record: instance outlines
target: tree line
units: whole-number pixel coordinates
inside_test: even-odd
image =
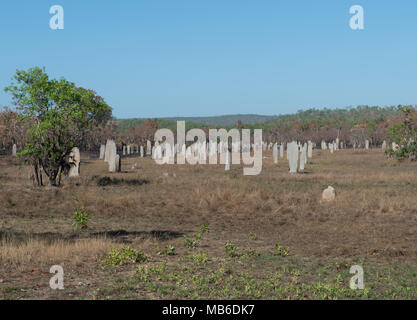
[[[175,134],[177,121],[158,119],[137,120],[118,120],[112,117],[112,108],[94,91],[79,87],[63,78],[59,79],[51,79],[43,68],[35,67],[28,70],[18,70],[12,79],[12,83],[4,90],[11,95],[14,108],[4,107],[0,114],[0,150],[8,151],[16,144],[20,156],[34,168],[35,177],[39,175],[39,170],[43,170],[50,179],[50,185],[59,184],[60,177],[68,168],[68,158],[74,146],[84,151],[96,151],[110,138],[115,140],[119,148],[127,144],[145,145],[147,140],[153,142],[155,132],[161,128],[171,129]],[[413,106],[399,106],[394,107],[360,106],[355,108],[333,109],[311,109],[287,115],[281,115],[264,122],[255,124],[245,124],[240,120],[233,126],[223,127],[227,129],[263,129],[263,141],[283,143],[295,140],[302,142],[311,141],[319,145],[323,141],[330,142],[338,139],[344,142],[346,147],[364,145],[366,139],[374,146],[381,145],[383,141],[394,142],[400,146],[394,150],[388,147],[387,154],[402,159],[408,157],[415,160],[417,152],[417,108]],[[186,130],[201,128],[209,137],[209,129],[219,129],[224,126],[212,126],[186,121]]]

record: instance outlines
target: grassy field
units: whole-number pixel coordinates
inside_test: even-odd
[[[266,152],[261,175],[243,176],[243,166],[234,166],[226,173],[223,166],[158,165],[149,158],[128,157],[123,159],[122,173],[108,174],[106,163],[82,154],[81,178],[64,179],[62,187],[53,189],[33,187],[28,177],[29,169],[16,158],[0,156],[0,299],[295,299],[417,299],[417,163],[387,161],[381,150],[341,150],[333,154],[316,149],[303,174],[289,175],[287,161],[282,158],[277,166],[273,164],[271,152]],[[49,286],[51,265],[61,265],[65,271],[64,290],[52,290]],[[349,269],[354,264],[364,268],[365,290],[351,290]],[[75,229],[73,212],[82,206],[88,214],[87,228]],[[329,203],[321,203],[321,193],[329,184],[336,189],[336,201]],[[136,161],[139,169],[131,169]]]

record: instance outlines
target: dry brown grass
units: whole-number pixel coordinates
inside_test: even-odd
[[[232,165],[232,170],[225,173],[223,165],[190,165],[159,166],[150,159],[123,158],[123,173],[109,174],[103,161],[82,157],[81,177],[77,179],[65,179],[61,188],[55,190],[35,189],[27,176],[27,168],[21,167],[18,159],[0,158],[0,231],[27,234],[35,239],[28,242],[0,242],[1,273],[13,274],[13,267],[63,262],[89,265],[115,245],[129,244],[138,248],[164,247],[168,243],[182,251],[182,234],[193,235],[204,222],[210,226],[210,233],[205,241],[205,248],[211,256],[219,257],[223,254],[225,242],[230,240],[243,249],[268,250],[278,242],[290,247],[293,256],[316,259],[331,258],[372,259],[380,261],[403,261],[417,263],[417,164],[406,162],[398,166],[392,166],[392,162],[385,159],[381,150],[365,152],[343,150],[333,153],[315,150],[304,174],[289,175],[287,161],[281,158],[278,165],[273,164],[271,153],[267,152],[261,175],[255,176],[243,176],[243,166]],[[73,234],[72,212],[81,203],[90,215],[89,227],[76,242],[65,241]],[[321,203],[321,193],[329,184],[336,188],[337,197],[333,203]],[[105,176],[126,181],[116,185],[98,186],[97,179]],[[120,231],[125,232],[108,239],[97,239],[97,233]],[[49,233],[65,240],[47,243],[39,238]],[[257,233],[257,244],[249,244],[249,232]],[[150,183],[137,185],[125,182],[145,179]],[[160,238],[155,231],[167,231],[169,236]],[[136,161],[140,169],[130,170]],[[170,177],[162,176],[167,171]]]
[[[93,262],[98,262],[113,248],[119,248],[123,245],[107,239],[82,239],[70,242],[64,240],[48,241],[36,239],[31,239],[23,242],[10,240],[2,240],[0,243],[0,263],[4,265],[8,265],[20,271],[25,270],[27,266],[36,265],[52,265],[56,264],[63,265],[71,265],[76,266],[86,261]]]

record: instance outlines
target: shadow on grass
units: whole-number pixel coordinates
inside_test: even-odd
[[[137,231],[115,230],[90,233],[84,232],[76,232],[69,234],[56,233],[52,232],[36,233],[30,233],[18,232],[10,230],[0,230],[0,241],[6,241],[20,243],[24,243],[33,240],[41,240],[50,242],[57,241],[65,241],[72,242],[78,239],[93,239],[102,238],[113,239],[117,241],[129,243],[130,239],[137,238],[147,239],[152,238],[161,241],[165,241],[183,236],[183,234],[178,232],[162,230],[154,230],[149,232],[143,231]]]
[[[138,185],[149,184],[150,182],[149,180],[145,179],[131,179],[111,178],[106,176],[104,177],[94,177],[93,179],[97,181],[97,185],[100,186],[121,185],[127,185],[134,186]]]
[[[171,231],[167,231],[155,230],[149,232],[141,231],[131,231],[131,232],[123,230],[118,230],[114,231],[109,231],[99,232],[90,234],[95,237],[118,238],[124,238],[133,236],[134,237],[148,238],[152,238],[163,241],[169,240],[183,236],[183,234],[178,232]]]

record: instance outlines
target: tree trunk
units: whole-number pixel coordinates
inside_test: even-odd
[[[60,166],[58,172],[58,186],[60,186],[61,182],[61,177],[63,172],[62,171],[62,166]]]
[[[51,187],[56,187],[57,185],[57,178],[58,174],[57,170],[52,170],[50,173],[49,178],[49,182],[48,186]]]
[[[38,186],[38,187],[42,185],[40,185],[39,173],[38,166],[35,162],[34,167],[34,174],[36,182]]]
[[[42,170],[39,166],[38,168],[39,175],[40,185],[41,186],[43,186],[43,177]]]

